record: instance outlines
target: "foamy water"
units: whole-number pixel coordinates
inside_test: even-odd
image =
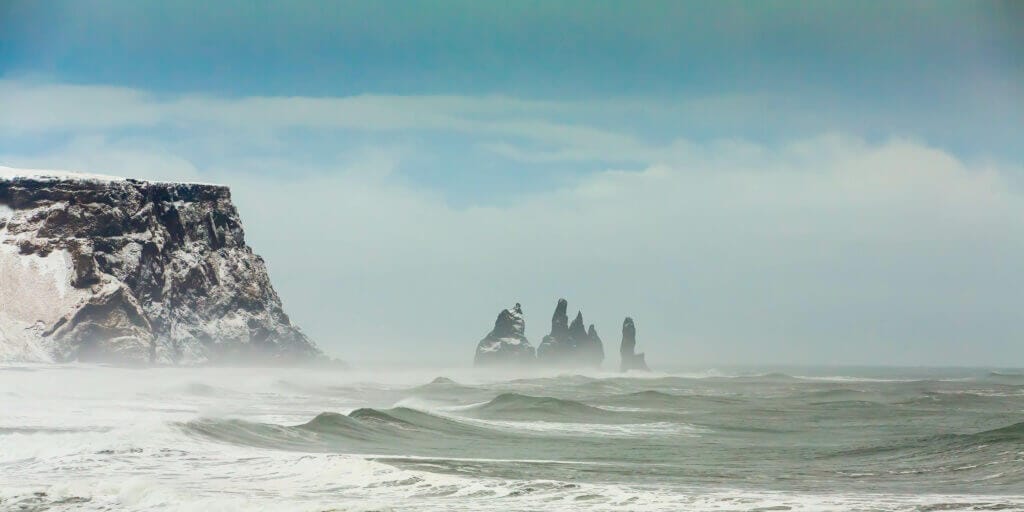
[[[1024,509],[1024,376],[1021,372],[884,370],[815,375],[793,372],[694,372],[623,377],[615,374],[505,376],[467,370],[357,372],[299,369],[218,368],[138,370],[75,366],[0,366],[0,510],[590,510],[605,511],[648,510],[859,510],[892,511]]]

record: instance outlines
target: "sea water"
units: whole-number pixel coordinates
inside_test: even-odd
[[[486,511],[490,510],[697,511],[839,510],[886,511],[1024,510],[1024,370],[831,368],[700,370],[629,375],[555,370],[527,375],[462,369],[358,371],[256,368],[178,368],[132,369],[77,365],[9,365],[0,367],[0,510],[345,510]]]

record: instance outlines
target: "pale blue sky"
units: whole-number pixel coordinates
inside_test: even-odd
[[[540,341],[558,295],[581,307],[614,349],[622,316],[636,316],[646,350],[674,361],[938,364],[1024,362],[1024,322],[1019,321],[1024,287],[1024,60],[1024,10],[1015,2],[511,2],[157,2],[8,0],[0,3],[0,165],[65,168],[157,178],[224,182],[232,186],[254,248],[266,258],[290,314],[331,353],[354,360],[408,359],[410,346],[428,345],[435,360],[466,359],[501,307],[523,301],[531,340]]]

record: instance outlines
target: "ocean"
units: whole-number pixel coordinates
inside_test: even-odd
[[[670,373],[628,374],[564,371],[519,375],[468,369],[348,371],[293,368],[167,368],[133,369],[80,365],[0,365],[0,511],[68,510],[506,511],[909,511],[1024,510],[1024,370],[859,368],[685,369]]]

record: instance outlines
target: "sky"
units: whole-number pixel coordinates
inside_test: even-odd
[[[150,179],[214,182],[230,185],[251,246],[264,257],[289,316],[329,354],[356,363],[466,364],[501,309],[522,302],[529,339],[536,345],[548,331],[555,301],[562,296],[603,336],[608,367],[615,366],[623,316],[637,319],[638,345],[652,366],[685,364],[972,365],[1024,366],[1024,8],[1017,2],[763,2],[461,1],[0,1],[0,166],[75,170]]]

